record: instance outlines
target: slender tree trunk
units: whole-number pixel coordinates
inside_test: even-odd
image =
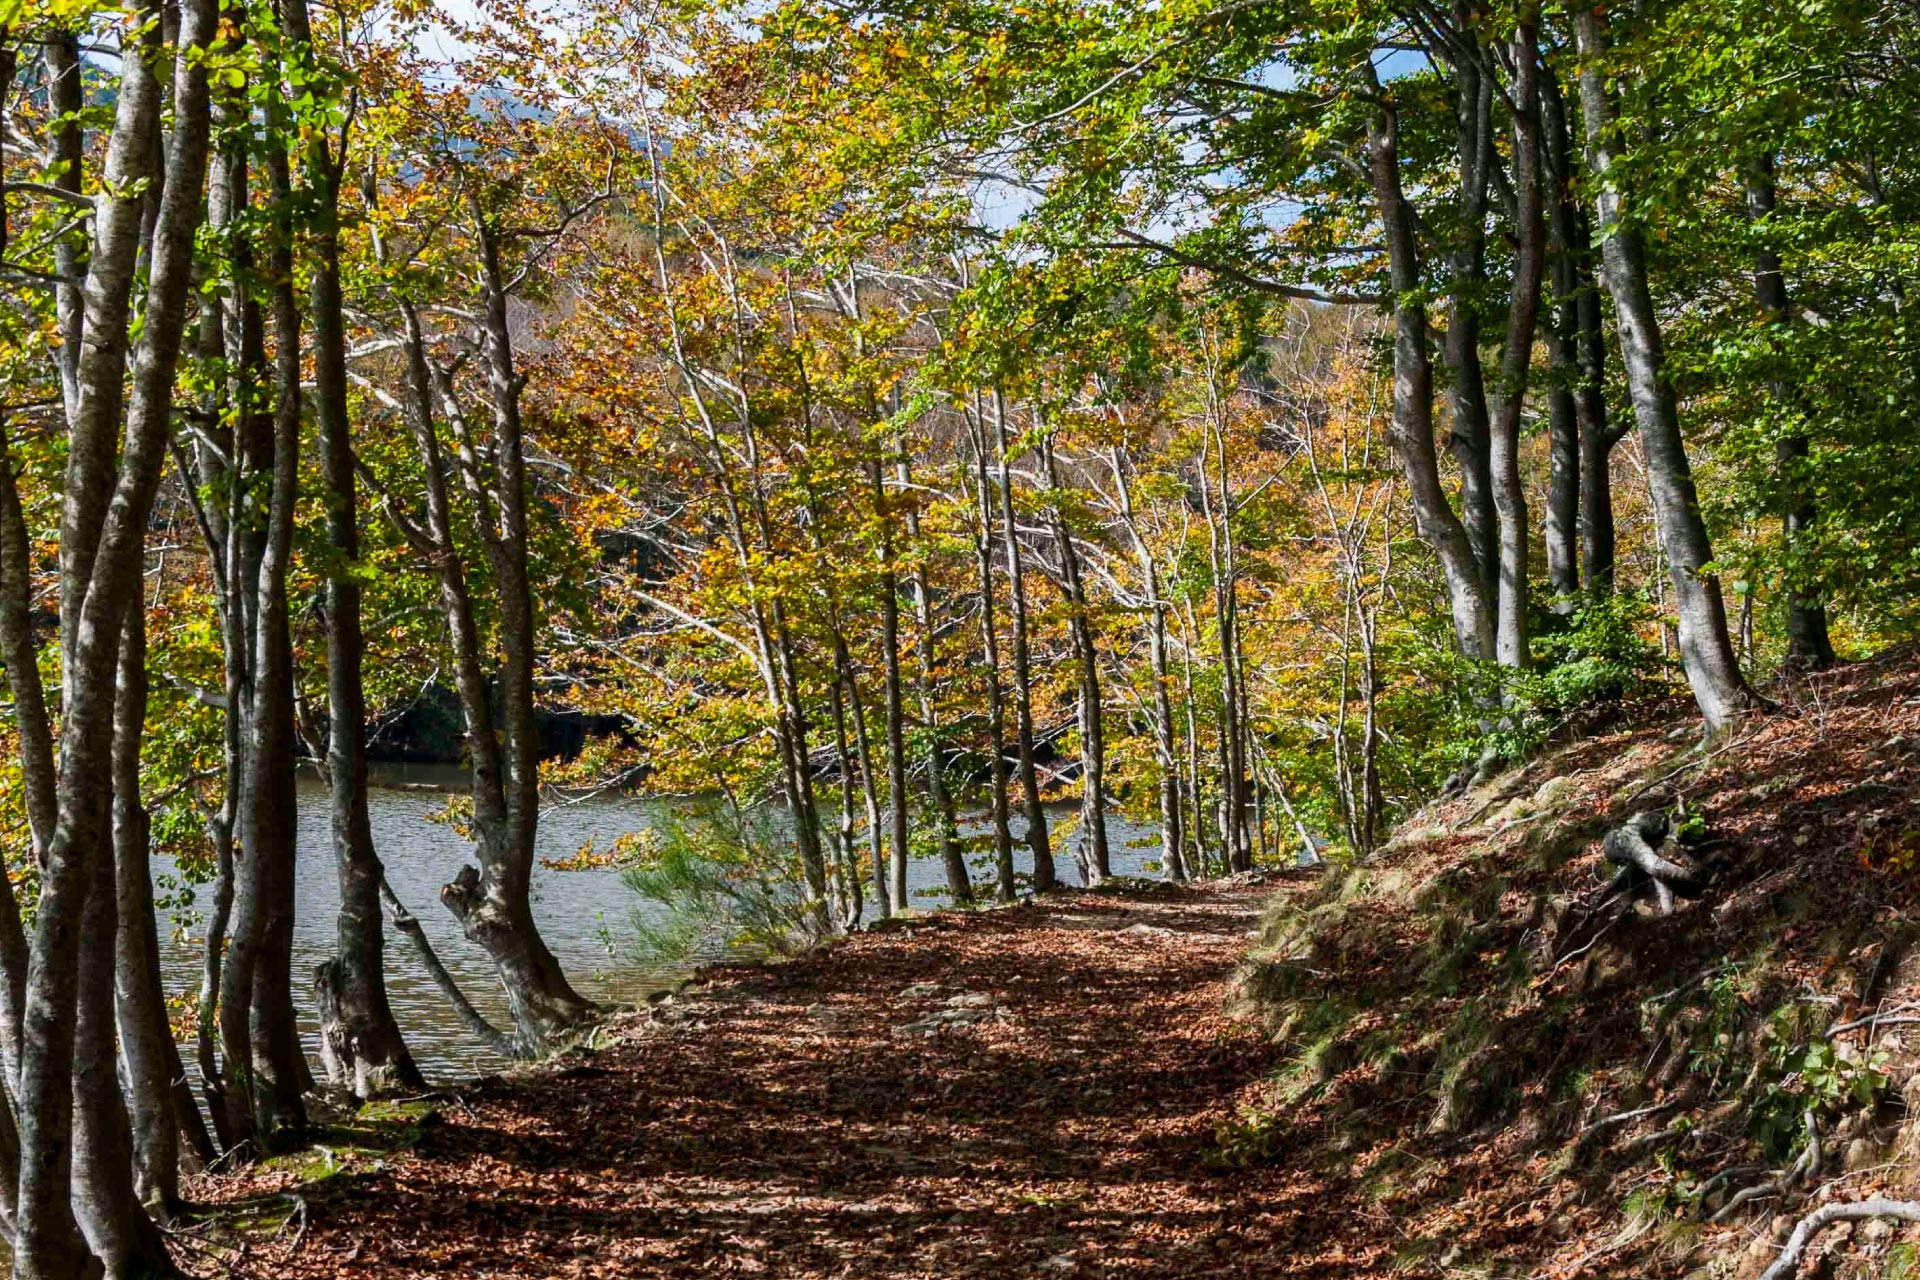
[[[876,783],[875,757],[867,725],[867,714],[854,673],[853,665],[842,637],[836,631],[835,638],[840,676],[848,695],[848,706],[854,731],[854,745],[858,761],[869,853],[876,899],[887,901],[897,910],[906,910],[909,905],[902,887],[897,893],[889,890],[887,853]]]
[[[19,742],[29,833],[36,866],[42,864],[58,820],[52,726],[39,669],[32,600],[32,550],[16,476],[4,410],[0,408],[0,660],[14,704],[12,719]],[[18,1184],[18,1139],[13,1112],[20,1096],[20,1059],[29,949],[14,888],[4,866],[0,866],[0,1074],[0,1220],[11,1233],[14,1220],[14,1192]],[[76,57],[70,38],[55,35],[48,44],[49,73],[55,76],[54,100],[77,91],[78,65],[60,62],[59,54]],[[0,120],[6,119],[17,70],[17,52],[11,44],[0,38]],[[0,190],[0,259],[9,249],[10,223],[4,193]],[[74,171],[72,187],[77,190],[78,171]],[[79,164],[76,141],[73,164]],[[63,306],[69,290],[62,288]]]
[[[1621,193],[1613,187],[1614,117],[1605,77],[1606,30],[1600,10],[1576,9],[1574,23],[1581,59],[1580,82],[1591,168],[1596,179],[1606,281],[1615,303],[1623,361],[1648,466],[1656,517],[1668,555],[1684,668],[1710,734],[1723,730],[1739,712],[1759,705],[1741,672],[1732,646],[1719,580],[1710,570],[1712,551],[1701,513],[1679,422],[1673,388],[1666,374],[1660,329],[1649,287],[1639,228],[1621,216]]]
[[[172,102],[174,127],[165,158],[164,193],[149,260],[147,303],[123,433],[120,407],[132,272],[140,231],[139,189],[158,122],[159,86],[137,49],[124,59],[86,289],[87,331],[68,455],[70,483],[62,502],[63,731],[59,741],[56,827],[47,848],[29,964],[20,1067],[20,1175],[14,1272],[22,1280],[67,1280],[82,1268],[72,1203],[73,1096],[79,973],[89,887],[105,876],[115,664],[128,600],[138,598],[145,530],[166,447],[175,368],[191,276],[192,242],[200,220],[208,128],[204,49],[215,26],[210,0],[189,0],[183,7]]]
[[[1516,240],[1508,327],[1501,367],[1501,400],[1493,424],[1490,448],[1495,504],[1499,519],[1499,573],[1495,655],[1502,666],[1517,669],[1528,666],[1528,564],[1529,536],[1527,502],[1519,467],[1521,416],[1527,387],[1542,279],[1545,246],[1539,161],[1537,6],[1524,6],[1513,40],[1512,135],[1513,174],[1516,202]]]
[[[999,461],[998,491],[1006,569],[1009,582],[1010,641],[1013,661],[1013,699],[1023,808],[1027,826],[1024,838],[1033,857],[1035,893],[1050,892],[1057,884],[1047,817],[1039,786],[1031,696],[1032,682],[1024,568],[1013,501],[1008,449],[1007,410],[1003,393],[997,389],[993,392],[995,451]]]
[[[1570,430],[1555,416],[1548,542],[1551,579],[1558,593],[1583,578],[1588,592],[1603,594],[1612,589],[1616,539],[1612,506],[1611,453],[1626,429],[1610,425],[1605,398],[1605,345],[1600,299],[1594,276],[1590,221],[1575,192],[1574,147],[1558,76],[1543,68],[1539,81],[1543,141],[1556,195],[1549,207],[1555,295],[1550,344],[1556,377],[1555,415],[1571,414],[1571,436],[1578,454],[1571,464],[1574,480],[1567,480],[1568,462],[1563,456]],[[1579,540],[1579,575],[1574,572],[1570,552],[1563,545],[1569,512]],[[1552,565],[1556,557],[1563,566],[1556,577]],[[1564,406],[1557,395],[1560,387],[1566,387]]]
[[[1180,792],[1180,773],[1171,700],[1171,683],[1167,651],[1167,604],[1162,598],[1157,562],[1138,526],[1123,450],[1116,446],[1109,455],[1123,520],[1131,537],[1140,566],[1149,614],[1147,628],[1153,696],[1155,738],[1160,774],[1158,786],[1164,873],[1169,882],[1182,883],[1189,877],[1185,863]]]
[[[1817,516],[1816,504],[1801,475],[1810,444],[1802,432],[1784,434],[1776,446],[1783,498],[1783,538],[1786,553],[1788,664],[1803,669],[1821,669],[1835,662],[1826,611],[1817,591],[1808,590],[1805,567],[1796,562],[1796,551]],[[1793,325],[1793,315],[1779,253],[1763,239],[1755,245],[1754,290],[1764,324],[1783,330]],[[1776,204],[1775,161],[1769,152],[1756,159],[1747,176],[1748,213],[1764,235]],[[1771,389],[1776,403],[1786,403],[1790,394],[1785,378],[1775,378]]]
[[[912,576],[918,655],[916,690],[926,744],[928,804],[937,825],[940,854],[951,898],[956,905],[969,905],[974,894],[963,852],[959,844],[955,806],[946,778],[946,759],[934,697],[937,665],[931,594],[924,555],[918,555],[921,530],[916,506],[909,503],[904,510],[908,539],[916,554]],[[910,489],[909,465],[904,450],[896,466],[903,491]]]
[[[355,572],[360,556],[356,484],[349,417],[344,306],[340,274],[339,202],[343,156],[336,160],[324,131],[314,130],[304,153],[304,178],[312,195],[314,256],[311,294],[314,371],[313,407],[325,490],[328,535],[336,563],[327,583],[328,736],[325,749],[331,835],[340,895],[334,956],[314,971],[316,994],[323,988],[337,1015],[339,1042],[347,1051],[340,1080],[361,1097],[424,1086],[425,1081],[409,1053],[389,1003],[385,983],[380,886],[385,875],[372,837],[367,790],[362,592]],[[306,0],[279,0],[295,59],[310,60],[311,35]]]
[[[1050,499],[1049,515],[1061,555],[1061,582],[1070,612],[1070,634],[1078,661],[1082,778],[1082,836],[1077,853],[1084,885],[1097,886],[1111,876],[1105,783],[1105,745],[1103,703],[1098,656],[1089,601],[1069,524],[1058,503],[1061,491],[1051,440],[1043,437],[1040,448]]]
[[[1575,402],[1581,449],[1579,513],[1584,581],[1589,593],[1607,594],[1614,588],[1616,558],[1616,534],[1612,495],[1612,453],[1634,423],[1630,419],[1616,424],[1610,421],[1604,389],[1606,348],[1600,293],[1589,250],[1583,250],[1576,259],[1576,307],[1579,323],[1577,346],[1579,373]],[[1583,207],[1575,206],[1575,243],[1584,246],[1591,244],[1591,222]]]
[[[1194,654],[1198,631],[1189,605],[1182,611],[1182,689],[1186,774],[1190,821],[1183,824],[1191,834],[1195,865],[1201,878],[1211,875],[1200,765],[1200,756],[1194,673]]]
[[[236,843],[241,795],[244,788],[241,731],[249,651],[241,546],[246,486],[237,482],[240,462],[228,407],[232,380],[219,374],[228,352],[227,308],[234,299],[203,296],[199,306],[198,353],[206,368],[216,371],[200,401],[208,439],[195,438],[191,453],[176,446],[175,457],[187,493],[225,493],[224,505],[196,506],[213,578],[223,655],[222,766],[221,806],[204,823],[214,854],[215,872],[206,925],[197,1006],[196,1056],[214,1135],[223,1149],[231,1148],[237,1139],[228,1121],[231,1112],[219,1059],[219,1004],[236,884]],[[233,167],[224,161],[210,166],[206,222],[215,236],[228,234],[236,209],[230,178]],[[215,102],[213,117],[224,128],[230,113],[227,104]]]
[[[383,875],[379,888],[381,898],[396,930],[409,939],[429,976],[460,1020],[478,1042],[502,1057],[516,1056],[519,1047],[513,1039],[494,1027],[473,1006],[438,956],[418,919],[400,902]]]
[[[907,903],[907,872],[910,853],[904,699],[900,666],[899,584],[893,561],[892,523],[884,490],[882,464],[876,457],[871,465],[877,519],[880,526],[882,569],[878,584],[881,600],[881,612],[888,779],[888,814],[893,851],[892,896],[897,902]]]
[[[1580,376],[1576,341],[1579,328],[1573,198],[1564,162],[1568,147],[1564,120],[1553,88],[1541,86],[1541,146],[1551,193],[1547,208],[1551,295],[1542,327],[1549,354],[1549,475],[1544,537],[1549,587],[1556,599],[1552,607],[1559,612],[1569,612],[1580,587],[1580,487],[1581,447],[1576,391]],[[1552,82],[1551,71],[1542,80]]]
[[[1421,269],[1411,210],[1404,194],[1400,172],[1398,115],[1391,98],[1368,63],[1362,70],[1362,87],[1375,103],[1368,144],[1369,172],[1388,250],[1394,318],[1393,427],[1408,485],[1417,531],[1434,549],[1445,576],[1456,642],[1461,654],[1472,660],[1494,656],[1494,617],[1472,545],[1441,484],[1433,435],[1432,378],[1427,311],[1419,296]]]
[[[976,446],[976,553],[984,677],[987,683],[989,743],[989,784],[995,860],[997,897],[1007,903],[1015,898],[1015,882],[1007,799],[1008,777],[1005,746],[1005,719],[993,590],[993,522],[988,497],[991,483],[987,463],[987,431],[982,421]]]
[[[850,931],[858,926],[862,913],[862,890],[857,856],[854,846],[854,768],[848,740],[843,682],[836,679],[831,692],[831,707],[841,803],[836,839],[842,866],[841,877],[846,898],[841,915],[842,928]],[[880,919],[890,918],[891,911],[883,872],[876,874],[876,902]]]
[[[1451,255],[1452,280],[1444,352],[1452,376],[1450,394],[1452,421],[1449,444],[1460,470],[1463,527],[1474,554],[1486,597],[1497,596],[1500,556],[1496,485],[1492,469],[1489,413],[1481,355],[1481,294],[1486,283],[1485,252],[1488,191],[1494,159],[1491,116],[1492,82],[1472,58],[1460,58],[1454,62],[1456,136],[1460,181],[1455,247]],[[1471,28],[1461,5],[1455,4],[1455,24],[1464,31]]]
[[[113,856],[116,902],[115,960],[116,1021],[133,1126],[133,1163],[138,1199],[164,1220],[179,1208],[179,1137],[183,1126],[199,1127],[197,1108],[189,1118],[175,1113],[175,1063],[166,1011],[149,867],[150,820],[140,795],[140,744],[146,716],[147,690],[144,610],[130,609],[120,659],[113,769]]]
[[[1237,565],[1232,539],[1232,490],[1225,458],[1226,439],[1218,421],[1224,410],[1218,401],[1219,371],[1210,367],[1208,382],[1209,406],[1199,470],[1202,512],[1208,526],[1210,571],[1213,579],[1214,617],[1221,663],[1218,754],[1220,778],[1218,813],[1223,862],[1228,871],[1246,871],[1251,866],[1245,783],[1246,765],[1241,719],[1240,665],[1238,659]],[[1212,485],[1219,485],[1217,505]]]

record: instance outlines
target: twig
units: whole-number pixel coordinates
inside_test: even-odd
[[[1566,964],[1593,949],[1602,938],[1625,917],[1625,911],[1616,914],[1581,948],[1558,959],[1549,971],[1550,975]],[[1587,918],[1589,920],[1615,901],[1624,896],[1617,894],[1601,903]]]
[[[308,1208],[306,1200],[297,1194],[289,1193],[282,1193],[281,1198],[293,1202],[294,1212],[286,1221],[297,1224],[289,1247],[289,1253],[297,1253],[301,1247],[308,1229]],[[285,1222],[280,1230],[285,1231]]]
[[[1844,1033],[1866,1027],[1915,1024],[1920,1022],[1920,1015],[1909,1016],[1903,1015],[1899,1016],[1884,1013],[1877,1014],[1845,1023],[1828,1029],[1824,1036],[1829,1039]],[[1903,1010],[1913,1006],[1902,1006]]]
[[[1601,1130],[1637,1119],[1666,1112],[1675,1108],[1680,1104],[1676,1100],[1611,1115],[1589,1124],[1575,1136],[1576,1143],[1587,1139]]]

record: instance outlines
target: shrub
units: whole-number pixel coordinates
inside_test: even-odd
[[[729,949],[788,955],[817,941],[791,834],[773,818],[746,816],[728,809],[673,815],[651,830],[623,879],[641,899],[665,911],[634,910],[639,957],[658,963],[682,963],[716,941]]]
[[[1618,592],[1583,598],[1570,616],[1549,615],[1541,619],[1531,648],[1535,667],[1525,678],[1520,692],[1530,707],[1540,712],[1564,714],[1609,703],[1630,702],[1670,691],[1672,666],[1656,643],[1646,638],[1647,629],[1658,625],[1658,617],[1643,592]]]

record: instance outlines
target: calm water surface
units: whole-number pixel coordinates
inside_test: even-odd
[[[507,1023],[505,1000],[491,966],[438,900],[438,891],[472,855],[469,844],[431,816],[445,807],[447,794],[429,789],[377,787],[370,792],[372,832],[395,894],[421,919],[433,946],[475,1004],[500,1026]],[[555,871],[536,865],[532,878],[533,914],[547,942],[583,994],[597,999],[635,1001],[682,978],[683,969],[643,963],[635,954],[636,913],[659,910],[638,900],[614,870]],[[312,967],[332,954],[338,898],[325,790],[316,780],[300,781],[294,963],[296,1001],[302,1003],[303,1033],[318,1072],[317,1030],[311,1021],[307,986]],[[390,1000],[417,1061],[430,1080],[446,1081],[498,1070],[503,1061],[470,1040],[422,970],[408,940],[387,928],[387,982]],[[565,860],[588,841],[604,851],[621,835],[647,830],[666,812],[661,801],[615,796],[553,805],[541,814],[538,857]],[[211,899],[211,886],[201,886],[193,906],[161,915],[162,959],[169,993],[196,991],[204,912]],[[1157,839],[1115,817],[1108,826],[1114,872],[1141,875],[1142,863],[1158,854]],[[909,886],[915,891],[945,886],[938,860],[916,860],[910,867]],[[1064,877],[1077,880],[1070,848],[1056,848],[1056,861]],[[165,859],[156,859],[156,877],[174,871]],[[719,946],[702,959],[720,958]]]

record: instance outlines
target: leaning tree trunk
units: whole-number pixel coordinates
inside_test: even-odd
[[[1826,610],[1817,591],[1807,589],[1805,569],[1795,562],[1796,549],[1804,540],[1817,515],[1816,502],[1801,475],[1810,446],[1805,434],[1791,431],[1776,444],[1783,502],[1782,523],[1786,555],[1788,663],[1802,669],[1821,669],[1835,662]],[[1779,253],[1763,239],[1755,247],[1754,290],[1764,324],[1781,329],[1792,326],[1793,316]],[[1749,214],[1763,236],[1777,201],[1773,156],[1769,153],[1758,157],[1747,177],[1747,203]],[[1786,401],[1790,393],[1784,377],[1775,377],[1770,390],[1777,404]]]
[[[1018,761],[1026,828],[1024,838],[1034,859],[1033,881],[1036,894],[1051,891],[1058,882],[1051,847],[1048,820],[1039,784],[1031,694],[1032,685],[1028,620],[1023,561],[1016,522],[1008,455],[1007,412],[1004,395],[998,388],[993,394],[995,449],[998,460],[998,493],[1006,571],[1009,581],[1010,642],[1013,662],[1013,695]]]
[[[515,368],[505,286],[499,259],[498,232],[473,200],[482,276],[482,348],[493,437],[490,449],[497,479],[491,495],[478,472],[477,452],[444,374],[443,384],[475,518],[495,578],[502,660],[498,674],[501,731],[497,748],[479,741],[493,732],[486,682],[478,677],[479,637],[469,630],[461,663],[470,669],[459,687],[476,760],[472,783],[477,866],[467,865],[441,890],[442,901],[460,922],[465,935],[487,953],[502,981],[523,1050],[530,1054],[594,1015],[594,1005],[576,994],[533,920],[529,896],[539,812],[538,738],[534,707],[535,614],[528,572],[527,484],[519,397],[525,381]]]
[[[1711,570],[1712,550],[1699,505],[1679,421],[1674,392],[1665,370],[1661,333],[1648,282],[1639,226],[1622,216],[1621,193],[1612,185],[1616,127],[1603,64],[1607,47],[1605,20],[1600,10],[1582,8],[1573,15],[1581,60],[1580,88],[1603,243],[1604,276],[1615,305],[1623,363],[1646,458],[1656,518],[1669,560],[1684,668],[1710,734],[1718,732],[1757,701],[1740,670],[1731,640],[1719,580]]]

